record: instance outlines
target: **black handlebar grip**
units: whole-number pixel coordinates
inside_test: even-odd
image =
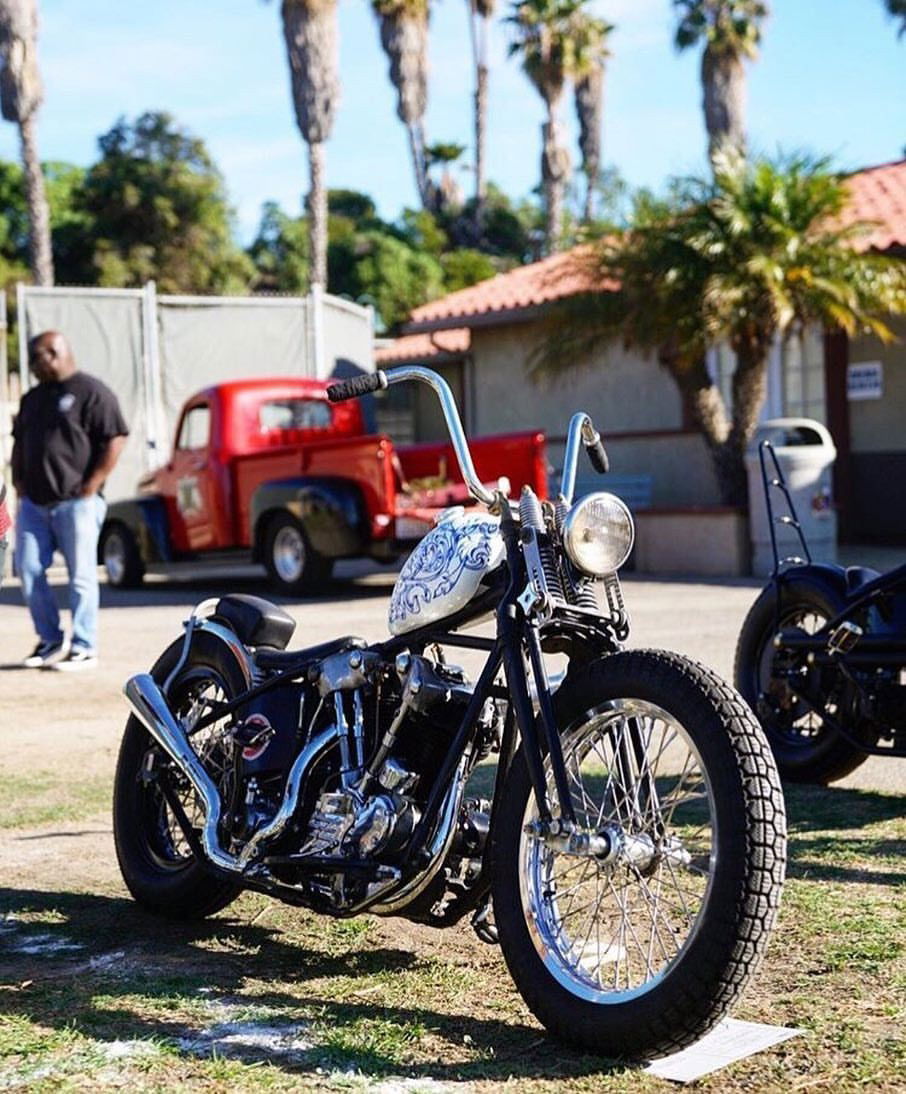
[[[592,445],[586,446],[590,461],[595,471],[601,474],[606,474],[609,469],[609,460],[600,435]]]
[[[361,397],[367,394],[374,392],[387,386],[386,375],[379,370],[373,374],[366,374],[342,381],[329,387],[327,391],[328,399],[335,403]]]

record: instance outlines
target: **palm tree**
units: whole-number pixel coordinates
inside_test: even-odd
[[[0,106],[5,120],[17,123],[19,128],[29,225],[29,251],[32,276],[37,285],[51,286],[54,280],[49,211],[44,181],[37,149],[36,116],[43,99],[43,89],[37,62],[37,36],[38,18],[35,0],[0,0]]]
[[[546,250],[556,250],[561,240],[564,190],[570,171],[570,156],[562,141],[558,109],[566,81],[573,74],[575,53],[573,32],[575,19],[585,0],[515,0],[507,22],[513,29],[514,36],[510,46],[510,55],[521,55],[523,69],[545,103],[546,119],[542,127],[542,152],[541,169],[546,221]]]
[[[618,290],[576,297],[554,314],[544,343],[538,348],[533,366],[536,371],[557,373],[609,341],[657,354],[683,394],[710,448],[724,504],[744,505],[747,493],[744,453],[753,436],[765,398],[768,357],[777,337],[788,338],[810,325],[854,333],[867,330],[886,340],[893,338],[883,317],[906,312],[906,263],[854,249],[866,225],[840,226],[840,214],[846,200],[846,184],[830,172],[826,161],[796,157],[748,165],[739,155],[717,157],[713,181],[691,180],[681,185],[676,199],[666,203],[644,198],[637,207],[634,224],[622,239],[599,245],[594,258],[595,275],[619,286]],[[706,349],[727,343],[737,358],[732,383],[732,405],[728,408],[705,366]]]
[[[474,101],[475,163],[475,217],[476,235],[480,236],[487,190],[486,165],[486,143],[489,67],[488,62],[490,22],[494,12],[495,0],[467,0],[470,14],[470,35],[476,78]]]
[[[311,264],[311,284],[327,285],[327,258],[328,210],[325,180],[325,143],[330,135],[340,96],[338,62],[337,0],[283,0],[281,10],[284,36],[290,68],[292,93],[298,127],[309,148],[310,187],[307,202]]]
[[[614,26],[581,12],[574,33],[575,50],[574,93],[576,111],[579,124],[579,144],[582,155],[582,170],[586,177],[586,189],[583,220],[587,224],[592,218],[594,193],[600,170],[601,154],[601,134],[604,103],[603,94],[606,57],[610,55],[606,42]]]
[[[372,0],[372,6],[379,20],[381,42],[390,62],[389,74],[398,96],[397,114],[407,128],[418,196],[422,207],[428,209],[431,197],[425,155],[424,116],[427,108],[428,88],[428,42],[429,0]]]
[[[760,0],[673,0],[679,16],[675,39],[676,48],[682,51],[704,41],[701,69],[704,114],[709,144],[709,157],[713,160],[725,147],[745,153],[746,143],[745,120],[746,88],[743,60],[757,58],[761,37],[761,25],[768,13],[768,5]]]
[[[890,16],[899,21],[898,37],[903,37],[906,33],[906,0],[885,0],[885,5]]]

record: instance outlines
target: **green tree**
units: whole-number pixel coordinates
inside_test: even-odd
[[[337,0],[283,0],[281,9],[284,35],[291,75],[292,94],[298,127],[309,149],[310,186],[307,201],[311,282],[327,287],[328,215],[325,176],[325,144],[331,133],[340,95],[338,65]]]
[[[153,277],[164,292],[246,292],[254,272],[250,259],[236,246],[232,233],[232,217],[221,178],[202,141],[185,133],[167,113],[145,113],[132,124],[121,118],[99,141],[101,158],[86,174],[76,208],[93,219],[93,235],[82,256],[83,280],[109,286],[136,286]]]
[[[418,196],[423,208],[429,208],[431,196],[427,173],[424,121],[428,98],[428,35],[430,0],[372,0],[372,6],[378,20],[382,46],[389,59],[389,76],[397,92],[397,114],[407,128]]]
[[[542,145],[541,174],[546,220],[545,231],[547,252],[557,251],[562,242],[564,192],[570,170],[570,157],[563,141],[558,111],[566,81],[573,74],[575,66],[575,25],[585,0],[516,0],[506,21],[514,34],[509,55],[520,57],[524,72],[543,100],[546,108],[546,119],[542,127]]]
[[[547,337],[533,361],[536,370],[556,373],[585,358],[595,346],[615,342],[657,354],[683,394],[709,446],[725,504],[744,505],[747,493],[744,454],[753,436],[766,393],[768,355],[777,337],[789,337],[809,325],[841,329],[850,334],[865,330],[890,340],[886,317],[906,312],[906,263],[853,248],[865,226],[840,227],[840,214],[846,200],[845,182],[830,172],[827,162],[800,156],[748,165],[739,155],[716,158],[714,180],[689,180],[678,187],[673,200],[640,199],[631,229],[621,239],[599,243],[593,272],[619,289],[577,297],[555,312]],[[735,354],[731,407],[726,406],[705,365],[705,351],[718,344],[728,344]]]
[[[36,124],[37,114],[43,99],[43,89],[37,59],[37,38],[38,18],[36,0],[0,0],[0,107],[4,119],[16,123],[19,129],[22,161],[25,173],[25,188],[29,227],[29,261],[33,279],[37,285],[52,285],[54,280],[49,210],[37,148]]]
[[[761,26],[768,13],[768,5],[760,0],[673,0],[678,16],[675,43],[680,52],[704,42],[701,67],[701,79],[703,91],[703,108],[708,139],[708,152],[712,162],[724,150],[745,153],[746,145],[745,119],[746,93],[744,60],[757,58],[761,37]]]
[[[309,232],[306,217],[290,217],[273,201],[263,205],[261,221],[255,239],[247,251],[257,271],[256,289],[260,291],[305,294],[310,284],[309,247]]]

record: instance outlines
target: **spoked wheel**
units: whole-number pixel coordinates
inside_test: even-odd
[[[503,952],[520,992],[541,1023],[562,1039],[604,1055],[639,1059],[666,1054],[698,1039],[722,1017],[750,979],[764,949],[777,911],[785,858],[785,826],[782,795],[767,745],[750,712],[728,686],[703,668],[674,655],[650,651],[613,655],[574,675],[558,706],[561,737],[580,845],[539,834],[537,806],[522,754],[517,757],[498,823],[495,844],[494,909]],[[556,802],[549,760],[545,761],[550,799]]]
[[[743,625],[736,651],[735,683],[760,720],[773,751],[782,778],[789,781],[824,784],[843,777],[865,761],[868,756],[826,723],[825,718],[792,689],[791,679],[796,681],[799,689],[820,698],[820,707],[826,714],[855,728],[858,720],[852,714],[852,688],[836,666],[808,666],[803,655],[775,648],[774,639],[779,632],[797,630],[813,635],[838,614],[839,609],[818,590],[808,586],[784,584],[780,591],[780,609],[778,617],[776,590],[770,586],[764,590],[750,610]]]
[[[162,792],[160,778],[167,778],[195,832],[200,832],[204,817],[200,802],[188,781],[172,766],[137,718],[130,717],[123,737],[117,769],[114,796],[114,835],[118,859],[125,883],[136,900],[151,911],[177,918],[196,918],[212,914],[229,904],[239,892],[241,887],[214,877],[196,859],[181,827]],[[193,734],[193,729],[214,704],[236,696],[245,684],[241,673],[219,645],[204,634],[195,637],[190,659],[170,686],[167,696],[176,718],[186,730],[194,748],[212,779],[226,791],[227,767],[226,720],[216,722]],[[183,645],[180,640],[166,651],[151,673],[161,685],[175,664]]]

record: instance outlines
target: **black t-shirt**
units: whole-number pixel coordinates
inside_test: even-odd
[[[90,475],[111,439],[129,433],[115,396],[104,383],[79,371],[65,380],[40,383],[23,396],[14,426],[14,466],[21,476],[24,494],[34,503],[42,505],[51,504],[78,496],[83,482]]]

